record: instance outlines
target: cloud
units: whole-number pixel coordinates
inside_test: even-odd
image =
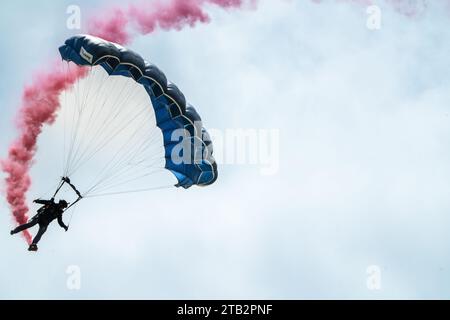
[[[390,9],[383,10],[383,28],[377,32],[366,29],[366,13],[354,6],[331,3],[321,6],[307,2],[262,1],[259,11],[230,14],[211,8],[212,25],[174,33],[161,33],[149,38],[139,38],[131,47],[163,69],[169,78],[174,80],[198,109],[208,126],[220,128],[279,128],[281,136],[280,173],[274,176],[261,176],[258,169],[251,166],[222,166],[219,182],[207,189],[167,190],[85,202],[75,214],[70,232],[63,235],[56,226],[47,236],[31,270],[28,254],[19,239],[12,239],[3,232],[0,239],[9,249],[0,253],[0,259],[14,261],[0,267],[0,275],[10,274],[14,270],[26,275],[21,288],[17,288],[9,277],[1,276],[2,297],[64,298],[445,298],[447,281],[448,221],[450,179],[448,143],[450,121],[448,116],[449,86],[447,53],[450,36],[448,17],[437,4],[430,7],[421,19],[410,19]],[[82,273],[82,291],[67,291],[65,268],[71,264],[80,265]],[[381,266],[383,290],[373,292],[366,288],[366,268],[373,264]],[[52,265],[49,278],[34,280],[34,276]],[[39,195],[44,189],[45,180],[39,180],[32,192]],[[40,170],[49,169],[50,161],[40,163]],[[0,223],[4,226],[11,222],[3,214]],[[97,235],[104,231],[107,242]]]

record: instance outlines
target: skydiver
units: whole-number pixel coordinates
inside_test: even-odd
[[[37,251],[38,249],[37,244],[43,235],[46,231],[48,226],[53,220],[57,219],[59,225],[66,231],[68,230],[68,226],[65,225],[62,219],[63,212],[69,205],[67,201],[61,199],[57,204],[53,198],[49,200],[42,200],[38,199],[33,201],[35,203],[44,205],[39,209],[38,209],[37,213],[29,222],[19,226],[10,232],[11,235],[18,233],[39,224],[39,229],[28,249],[30,251]]]

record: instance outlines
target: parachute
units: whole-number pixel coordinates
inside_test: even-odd
[[[61,107],[55,125],[57,134],[63,137],[63,155],[62,176],[66,179],[70,178],[84,197],[90,197],[122,193],[142,191],[175,186],[187,189],[193,186],[207,186],[215,182],[218,176],[217,165],[213,155],[213,147],[209,134],[203,126],[202,119],[194,107],[187,102],[183,94],[176,85],[168,81],[164,73],[135,52],[120,45],[89,35],[77,35],[66,40],[64,45],[59,48],[62,59],[68,62],[67,68],[87,68],[87,74],[75,82],[71,88],[61,93],[60,98]]]

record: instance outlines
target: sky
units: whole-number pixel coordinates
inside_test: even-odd
[[[416,16],[405,15],[383,1],[376,1],[381,10],[381,28],[373,31],[367,27],[367,6],[339,1],[287,1],[261,0],[256,9],[224,11],[210,6],[211,23],[177,31],[161,32],[137,38],[130,47],[160,67],[196,107],[208,127],[217,130],[275,130],[279,135],[279,143],[272,146],[279,163],[278,170],[270,175],[264,174],[259,164],[220,164],[218,181],[208,188],[172,189],[95,199],[81,204],[76,210],[67,234],[55,224],[43,237],[38,254],[30,254],[23,239],[8,235],[13,223],[7,204],[0,200],[0,299],[221,299],[447,299],[450,295],[449,223],[450,193],[450,85],[448,53],[450,49],[450,14],[444,2],[432,2]],[[73,1],[46,1],[35,4],[28,1],[7,1],[2,4],[0,27],[2,34],[0,92],[0,155],[6,155],[9,143],[15,136],[14,117],[20,102],[21,91],[35,70],[43,67],[57,55],[57,48],[75,31],[66,29],[66,9]],[[48,180],[55,158],[38,152],[29,199],[47,194],[44,186],[58,183]],[[106,1],[78,1],[83,16],[106,5]],[[80,286],[73,290],[69,284],[74,268],[79,271]],[[377,287],[368,285],[374,278],[372,270],[376,270]]]

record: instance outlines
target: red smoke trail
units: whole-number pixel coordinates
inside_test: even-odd
[[[96,18],[92,19],[89,26],[90,34],[94,35],[107,40],[121,44],[126,44],[130,42],[135,34],[134,29],[139,34],[148,34],[154,32],[158,27],[164,30],[179,30],[186,26],[194,27],[196,23],[208,23],[210,18],[204,9],[205,4],[212,4],[224,8],[239,8],[243,6],[245,0],[173,0],[171,1],[154,1],[131,5],[127,8],[115,8],[111,9],[106,13],[106,17]],[[250,0],[249,3],[255,4],[257,0]]]
[[[62,91],[67,89],[78,79],[86,74],[86,68],[78,68],[68,72],[63,72],[59,62],[51,68],[53,72],[36,74],[35,78],[32,84],[25,87],[22,99],[22,105],[19,111],[18,120],[19,136],[17,140],[13,142],[9,149],[8,158],[0,163],[3,171],[7,173],[6,184],[6,198],[12,210],[13,215],[17,223],[22,224],[27,222],[28,218],[27,214],[29,209],[26,203],[26,199],[25,195],[31,184],[31,180],[29,174],[29,170],[33,163],[33,159],[36,152],[37,139],[41,132],[44,124],[52,124],[56,116],[56,111],[59,106],[59,95]],[[31,243],[31,234],[26,230],[23,234],[28,243]]]
[[[0,161],[1,169],[7,174],[6,183],[6,197],[16,222],[23,225],[28,219],[28,208],[26,200],[26,194],[32,182],[29,173],[37,148],[37,140],[45,124],[50,125],[54,122],[59,106],[59,94],[69,88],[79,79],[86,75],[88,69],[82,68],[75,68],[69,73],[64,71],[60,64],[56,64],[45,73],[37,73],[32,83],[24,89],[21,107],[18,114],[18,122],[19,136],[10,147],[7,159]],[[90,21],[88,31],[92,34],[117,43],[124,44],[129,43],[133,36],[132,30],[137,28],[137,33],[147,34],[155,31],[158,27],[165,30],[173,29],[179,30],[186,26],[194,27],[196,23],[207,23],[210,19],[203,7],[209,3],[225,8],[238,8],[242,6],[244,0],[173,0],[169,1],[155,1],[139,5],[130,5],[127,9],[119,8],[110,9],[107,14],[103,12]],[[31,243],[31,235],[27,231],[23,233],[27,243]]]

